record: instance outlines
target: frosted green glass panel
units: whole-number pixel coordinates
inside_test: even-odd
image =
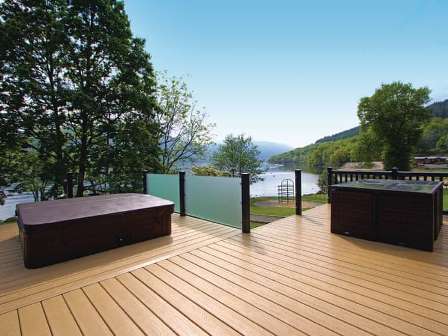
[[[147,174],[147,188],[148,194],[159,197],[164,199],[169,200],[175,203],[175,211],[179,212],[179,175],[157,174]]]
[[[242,219],[241,196],[241,187],[239,178],[222,177],[202,176],[187,175],[185,179],[185,189],[186,195],[185,199],[186,207],[186,211],[188,215],[231,226],[241,228]]]

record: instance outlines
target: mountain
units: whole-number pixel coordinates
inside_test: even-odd
[[[319,139],[314,143],[304,147],[298,148],[279,154],[271,156],[268,160],[270,163],[281,164],[294,167],[299,167],[303,168],[309,166],[311,160],[309,160],[310,155],[314,155],[313,160],[317,158],[333,155],[335,158],[337,153],[340,157],[344,153],[343,149],[349,148],[352,144],[356,142],[356,137],[359,133],[361,127],[357,126],[350,129]],[[443,101],[433,103],[427,106],[434,118],[448,118],[448,99]],[[349,160],[349,154],[345,153],[344,157],[337,161],[343,163],[344,160]],[[433,123],[439,124],[440,123],[433,118]],[[337,166],[333,161],[332,165]],[[339,153],[334,152],[337,149]],[[329,158],[324,159],[329,160]]]
[[[288,145],[279,143],[264,141],[252,141],[257,146],[260,154],[257,159],[267,162],[270,157],[277,155],[281,153],[287,152],[293,149],[293,147]],[[209,145],[204,158],[200,160],[196,161],[194,165],[200,165],[198,166],[206,165],[210,164],[213,154],[219,149],[220,143],[214,143]],[[183,163],[182,168],[185,169],[190,168],[191,163]]]
[[[432,104],[427,107],[430,111],[431,110],[433,116],[435,117],[448,118],[448,99],[445,100],[441,102],[436,102]]]
[[[267,161],[270,157],[290,150],[294,148],[290,146],[289,145],[271,142],[263,141],[254,141],[254,143],[258,148],[260,152],[259,159],[265,161]]]

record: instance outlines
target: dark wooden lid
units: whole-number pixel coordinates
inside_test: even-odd
[[[424,181],[402,180],[369,179],[364,179],[362,180],[354,181],[332,185],[332,188],[355,189],[362,190],[391,191],[398,192],[432,194],[435,190],[441,186],[442,182],[432,181]]]
[[[174,208],[174,203],[170,201],[149,195],[141,194],[114,194],[110,195],[104,195],[88,197],[48,201],[42,202],[21,204],[17,205],[18,221],[23,228],[35,226],[42,226],[57,222],[65,222],[83,218],[88,218],[105,215],[123,213],[143,209],[161,207],[170,207]]]

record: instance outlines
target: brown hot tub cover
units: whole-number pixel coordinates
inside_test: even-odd
[[[17,206],[18,222],[24,257],[24,262],[26,267],[34,268],[94,253],[116,247],[162,236],[171,234],[171,215],[174,210],[174,204],[169,201],[149,195],[137,194],[115,194],[81,198],[58,200],[36,203],[22,204]]]

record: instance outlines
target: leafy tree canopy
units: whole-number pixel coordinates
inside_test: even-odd
[[[196,166],[192,167],[192,171],[194,175],[205,176],[230,176],[232,175],[228,172],[221,171],[212,166],[208,165],[209,166]]]
[[[243,173],[250,173],[252,182],[253,182],[259,179],[259,174],[263,173],[262,166],[262,161],[258,160],[259,152],[256,145],[253,144],[251,137],[246,137],[243,135],[232,136],[234,135],[228,135],[213,156],[212,160],[213,166],[222,171],[229,172],[234,176],[239,176]]]
[[[214,125],[207,120],[207,115],[203,109],[198,107],[193,95],[182,78],[169,77],[166,72],[158,73],[157,100],[159,109],[156,115],[156,120],[160,126],[158,135],[160,151],[160,170],[166,174],[177,169],[179,164],[194,161],[203,157],[206,151],[207,147],[211,142],[211,131]]]
[[[82,196],[86,187],[111,191],[135,190],[141,181],[140,174],[142,170],[157,169],[158,147],[158,125],[154,118],[156,106],[155,93],[155,78],[149,55],[144,51],[144,40],[133,37],[123,3],[115,0],[48,0],[44,1],[18,0],[5,0],[0,6],[0,72],[2,77],[0,83],[0,141],[10,151],[23,149],[38,160],[37,166],[42,170],[42,186],[51,186],[50,195],[58,195],[68,172],[73,172],[77,178],[77,195]]]
[[[399,82],[395,82],[390,84],[384,84],[370,97],[365,97],[361,99],[358,108],[358,115],[363,129],[371,129],[377,137],[383,141],[384,163],[385,169],[390,169],[395,166],[402,170],[409,170],[411,155],[421,136],[424,125],[430,119],[430,112],[423,106],[429,102],[430,89],[426,88],[415,88],[410,84],[406,84]]]

